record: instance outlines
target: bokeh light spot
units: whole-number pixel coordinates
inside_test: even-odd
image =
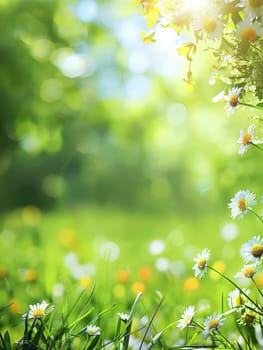
[[[109,241],[102,244],[100,248],[100,256],[104,259],[111,262],[116,261],[119,257],[120,253],[120,249],[118,245],[114,242]]]
[[[57,79],[51,78],[53,79],[48,79],[43,82],[40,88],[40,97],[46,102],[53,102],[58,100],[62,97],[63,93],[63,84]]]
[[[149,245],[149,252],[153,255],[158,255],[162,253],[165,249],[166,246],[165,245],[164,241],[160,240],[156,240],[152,241]]]
[[[238,235],[238,228],[236,224],[232,223],[228,223],[224,225],[221,230],[221,235],[225,241],[230,241],[235,239]]]

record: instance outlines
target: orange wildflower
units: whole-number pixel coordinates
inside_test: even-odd
[[[141,278],[143,281],[147,281],[151,278],[152,274],[152,270],[148,267],[147,266],[140,268],[139,273],[140,280]]]
[[[122,282],[124,283],[129,281],[130,277],[130,275],[128,271],[123,269],[124,270],[120,270],[117,274],[117,281]]]

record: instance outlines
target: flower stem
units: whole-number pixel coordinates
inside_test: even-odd
[[[238,285],[229,278],[217,270],[212,267],[208,265],[207,266],[208,268],[218,274],[225,279],[230,283],[236,288],[240,291],[240,293],[244,295],[251,303],[257,307],[258,307],[257,303],[253,301],[254,300],[250,298]]]
[[[263,223],[263,217],[262,217],[255,212],[254,210],[250,209],[248,210],[251,212]]]
[[[249,43],[252,48],[261,53],[262,53],[262,50],[261,49],[250,42],[251,43]]]
[[[249,143],[258,149],[263,152],[263,148],[262,148],[258,145],[252,142]]]
[[[204,327],[197,322],[193,320],[192,320],[191,324],[193,327],[198,328],[203,331],[204,329]]]
[[[261,296],[262,297],[263,297],[263,293],[262,292],[259,288],[256,282],[253,277],[251,278],[256,288]]]
[[[246,106],[252,108],[257,109],[262,111],[263,109],[263,107],[259,105],[254,105],[249,103],[243,102],[239,102],[239,105]]]
[[[227,343],[225,344],[229,344],[228,345],[231,349],[235,349],[235,348],[232,343],[228,340],[226,336],[224,336],[218,329],[217,332],[222,339]]]

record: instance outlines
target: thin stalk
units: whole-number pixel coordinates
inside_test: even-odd
[[[198,323],[196,321],[192,320],[191,324],[194,328],[198,328],[202,330],[206,329]]]
[[[249,43],[252,48],[261,53],[262,53],[262,50],[261,49],[250,42],[251,43]]]
[[[118,320],[117,327],[115,335],[116,342],[115,343],[116,350],[120,350],[120,343],[119,339],[121,327],[121,323],[122,321],[120,317]]]
[[[261,110],[262,112],[263,108],[262,106],[254,105],[247,103],[243,102],[239,102],[239,105],[241,105],[256,109]]]
[[[250,144],[258,149],[263,152],[263,148],[262,148],[258,145],[252,142],[250,142]]]
[[[231,349],[235,349],[235,348],[231,342],[227,339],[227,337],[222,334],[223,333],[218,330],[217,331],[218,335],[227,343],[225,344],[229,344],[228,345]]]
[[[148,324],[143,336],[139,349],[140,350],[142,349],[144,341],[150,328],[152,323],[160,308],[162,304],[163,300],[162,298],[161,300],[157,306]]]
[[[247,209],[251,212],[263,223],[263,218],[259,215],[253,210],[251,209]]]
[[[258,307],[257,303],[253,301],[254,300],[250,298],[238,285],[229,278],[217,270],[212,267],[208,265],[207,264],[207,268],[208,268],[213,271],[220,275],[222,277],[230,283],[236,288],[240,291],[240,293],[244,295],[250,302],[258,308]]]
[[[262,292],[258,287],[256,283],[256,282],[253,277],[251,278],[257,290],[261,296],[262,297],[263,297],[263,293]]]

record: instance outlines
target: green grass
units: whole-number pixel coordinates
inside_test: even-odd
[[[185,307],[194,304],[203,316],[226,309],[226,294],[234,288],[220,278],[216,279],[209,274],[196,289],[191,291],[184,283],[192,275],[193,258],[204,248],[211,248],[211,266],[216,260],[225,263],[225,274],[231,277],[243,267],[239,252],[240,245],[255,235],[259,234],[260,224],[248,215],[243,220],[235,222],[238,232],[237,238],[228,241],[222,237],[221,230],[226,223],[234,223],[230,220],[225,220],[224,214],[213,217],[179,217],[171,214],[163,215],[123,211],[112,208],[94,207],[87,206],[53,212],[41,213],[35,208],[22,208],[2,218],[0,267],[2,272],[0,298],[3,307],[14,301],[17,305],[17,310],[12,306],[0,314],[0,325],[2,330],[10,330],[12,337],[19,338],[23,330],[24,324],[21,315],[28,311],[28,306],[45,299],[56,306],[57,312],[62,314],[65,307],[70,309],[83,289],[79,283],[87,282],[86,301],[94,289],[89,313],[78,322],[83,326],[96,318],[108,337],[114,337],[115,325],[118,321],[117,312],[129,312],[132,303],[143,284],[144,291],[135,313],[136,322],[141,325],[141,319],[145,314],[149,321],[160,302],[160,294],[164,297],[161,308],[154,320],[154,330],[162,329],[178,320]],[[148,250],[152,241],[162,241],[165,248],[157,254],[153,254]],[[87,311],[82,301],[71,314],[71,322]],[[171,343],[180,335],[174,325],[166,331]],[[119,280],[117,276],[123,269],[130,275],[127,281]],[[59,296],[54,291],[54,285],[57,289],[63,286],[64,292]],[[65,267],[65,257],[74,259]],[[77,262],[73,268],[75,258]],[[102,316],[96,317],[102,312]]]

